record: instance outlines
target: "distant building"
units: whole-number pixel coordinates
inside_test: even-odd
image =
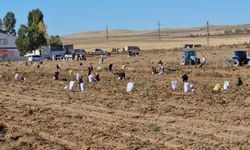
[[[9,60],[19,60],[20,58],[20,54],[16,47],[15,41],[16,43],[16,37],[7,35],[5,31],[0,30],[0,61]]]
[[[49,58],[60,57],[64,57],[65,53],[66,53],[66,50],[62,47],[64,46],[42,46],[42,47],[38,49],[33,51],[33,54],[36,55],[40,55],[44,58]]]
[[[50,45],[48,46],[41,46],[41,47],[37,49],[32,51],[31,53],[27,53],[25,56],[27,57],[31,55],[39,55],[44,58],[47,59],[56,58],[60,57],[61,58],[65,56],[65,54],[73,54],[74,50],[74,46],[72,45],[54,46]]]

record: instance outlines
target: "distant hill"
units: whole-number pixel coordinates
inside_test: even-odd
[[[202,27],[186,28],[162,28],[161,31],[162,36],[177,37],[188,36],[192,34],[195,35],[205,35],[207,31],[207,30],[206,26],[200,26]],[[109,30],[109,36],[154,36],[158,36],[158,30],[130,30],[122,29],[119,29],[115,30]],[[210,34],[217,34],[224,33],[224,31],[228,30],[247,29],[245,28],[250,29],[250,24],[244,24],[240,25],[211,25],[209,26],[210,30]],[[100,31],[81,32],[69,35],[62,35],[62,38],[66,39],[69,38],[73,38],[77,39],[82,38],[92,38],[105,37],[106,35],[106,31],[104,30]]]
[[[82,48],[90,52],[94,48],[100,48],[111,51],[112,48],[121,48],[130,45],[135,45],[140,47],[144,50],[161,49],[176,48],[188,43],[207,45],[207,41],[206,37],[207,31],[207,26],[200,26],[202,27],[186,28],[161,28],[161,40],[159,40],[158,34],[158,30],[124,30],[126,29],[109,30],[108,35],[109,37],[107,41],[106,36],[106,30],[98,31],[82,32],[74,34],[60,36],[64,44],[73,44],[77,48]],[[214,35],[210,37],[210,46],[214,46],[234,44],[242,44],[246,42],[250,41],[250,34],[246,35],[223,35],[224,31],[232,30],[234,31],[238,29],[250,29],[250,24],[245,24],[241,25],[210,25],[210,35]]]

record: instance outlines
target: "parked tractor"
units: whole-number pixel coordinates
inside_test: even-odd
[[[185,65],[193,65],[200,64],[200,60],[201,59],[197,58],[196,53],[194,50],[185,50],[183,51],[182,60],[182,64]]]
[[[232,51],[234,52],[234,56],[233,56],[231,61],[230,61],[232,65],[236,67],[248,64],[250,67],[250,56],[247,56],[247,51],[243,50],[234,50],[236,51]]]

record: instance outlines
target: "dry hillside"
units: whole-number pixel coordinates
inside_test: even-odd
[[[201,27],[192,28],[174,29],[161,29],[161,41],[158,40],[158,30],[144,30],[140,31],[128,30],[109,30],[109,40],[106,40],[106,31],[85,32],[81,33],[74,33],[76,34],[62,36],[62,41],[63,39],[64,44],[74,44],[76,47],[85,49],[89,51],[94,48],[101,48],[109,51],[113,48],[120,48],[124,47],[128,45],[136,45],[140,46],[143,50],[158,49],[167,49],[181,46],[186,43],[191,43],[198,44],[207,45],[207,40],[205,36],[207,32],[206,27],[205,26]],[[214,46],[223,45],[238,44],[242,44],[250,40],[250,35],[239,35],[221,36],[217,36],[223,33],[227,30],[232,30],[234,31],[238,29],[245,29],[250,28],[250,25],[247,24],[245,25],[218,26],[212,25],[210,27],[210,34],[212,35],[210,39],[210,45]],[[199,35],[199,37],[190,37],[190,35]]]

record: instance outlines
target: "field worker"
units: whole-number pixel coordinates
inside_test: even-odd
[[[108,67],[108,71],[111,72],[113,71],[113,62],[111,62]]]
[[[104,61],[104,57],[105,56],[101,55],[100,56],[99,64],[102,64]]]
[[[163,64],[161,61],[157,64],[159,64],[159,73],[158,74],[160,75],[164,73],[164,69]]]
[[[160,59],[158,62],[158,65],[161,64],[163,65],[163,63]]]
[[[122,64],[122,70],[125,70],[126,66],[126,64]]]
[[[153,75],[158,73],[155,67],[152,67],[152,73]]]
[[[83,76],[80,76],[78,81],[79,83],[79,88],[81,91],[81,87],[80,86],[82,82],[83,84]]]
[[[93,71],[94,69],[93,65],[94,64],[90,63],[90,68],[89,66],[90,71]]]
[[[40,64],[37,64],[36,68],[40,68]]]
[[[201,68],[205,65],[206,61],[206,58],[204,54],[202,58],[201,57],[201,62],[199,68]]]
[[[54,73],[54,80],[58,80],[59,78],[59,74],[60,74],[59,70],[56,70]]]
[[[236,81],[236,86],[240,86],[243,85],[243,82],[240,76],[237,74]]]
[[[118,74],[118,79],[121,80],[125,79],[125,74],[124,70],[121,70]]]
[[[182,74],[182,78],[183,82],[188,82],[188,77],[185,73],[183,76]]]
[[[93,69],[90,67],[88,67],[88,72],[87,76],[90,76],[88,75],[92,74]]]
[[[126,66],[130,64],[127,62],[128,63],[123,63],[122,66],[122,70],[125,70]]]
[[[56,67],[58,71],[61,71],[61,69],[59,65],[57,63]]]
[[[76,59],[78,62],[80,59],[80,54],[77,54]]]
[[[72,76],[73,71],[70,69],[69,71],[69,75]]]
[[[23,72],[21,75],[20,73],[19,80],[21,81],[25,81],[26,79],[24,76]]]
[[[100,81],[100,78],[99,73],[95,73],[95,77],[94,75],[95,81]]]
[[[95,79],[92,73],[88,76],[88,80],[90,83],[95,82]]]

